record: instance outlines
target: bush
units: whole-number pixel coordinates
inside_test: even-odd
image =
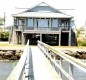
[[[78,41],[78,45],[81,46],[86,46],[86,40],[82,40],[84,41]]]
[[[0,32],[0,41],[8,41],[9,39],[9,32]]]

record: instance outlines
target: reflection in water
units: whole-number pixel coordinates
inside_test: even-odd
[[[0,80],[6,80],[9,75],[15,66],[16,66],[17,62],[18,61],[0,61]]]

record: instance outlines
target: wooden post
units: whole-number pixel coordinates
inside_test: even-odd
[[[13,44],[15,44],[15,31],[13,31],[13,35],[12,40]]]
[[[40,33],[40,41],[42,41],[42,33]]]
[[[16,33],[16,38],[17,38],[16,42],[18,45],[19,41],[19,35],[17,31]]]
[[[70,27],[69,34],[69,42],[68,46],[71,46],[71,29]]]
[[[19,45],[21,42],[21,33],[17,34],[19,35]]]
[[[61,29],[60,27],[59,34],[59,46],[61,46]]]
[[[25,43],[24,32],[23,34],[22,32],[22,44],[26,44]]]
[[[18,39],[16,31],[13,31],[13,37],[12,38],[13,44],[17,44],[17,37]]]
[[[49,20],[49,27],[50,29],[52,25],[51,24],[51,17]]]

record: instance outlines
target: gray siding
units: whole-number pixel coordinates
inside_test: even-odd
[[[54,13],[58,12],[60,12],[48,6],[38,6],[36,7],[31,9],[30,12],[56,12]]]

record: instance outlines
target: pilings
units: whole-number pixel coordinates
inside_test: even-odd
[[[71,29],[70,27],[69,33],[69,37],[68,40],[69,38],[68,45],[71,46]]]

